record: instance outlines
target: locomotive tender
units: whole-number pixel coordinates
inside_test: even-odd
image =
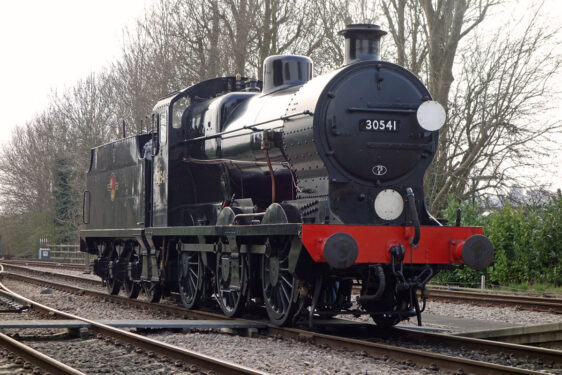
[[[421,325],[421,310],[417,294],[437,272],[463,264],[482,270],[493,260],[493,247],[479,227],[450,226],[428,214],[423,197],[423,177],[437,149],[438,131],[445,121],[445,112],[416,77],[400,66],[379,60],[380,37],[387,33],[374,24],[353,24],[340,32],[345,38],[345,63],[338,69],[312,79],[312,60],[302,56],[271,56],[265,60],[263,82],[238,76],[210,79],[163,98],[153,107],[151,132],[122,139],[92,149],[84,201],[84,227],[81,231],[81,250],[97,256],[93,263],[94,272],[104,280],[110,293],[117,294],[122,288],[130,298],[136,298],[142,289],[153,303],[171,292],[178,292],[186,308],[197,308],[215,299],[226,316],[240,315],[246,307],[265,307],[271,321],[281,326],[304,318],[312,322],[313,316],[331,316],[341,313],[370,314],[378,325],[389,326],[416,315]],[[352,299],[352,286],[360,286],[360,295]]]

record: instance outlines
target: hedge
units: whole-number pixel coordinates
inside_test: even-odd
[[[562,215],[562,194],[559,189],[543,206],[523,206],[515,207],[507,202],[502,209],[485,214],[480,214],[479,205],[466,202],[459,203],[450,199],[444,216],[451,222],[455,221],[457,207],[462,209],[462,225],[476,225],[484,227],[484,234],[489,237],[494,245],[495,251],[494,263],[484,272],[475,271],[465,267],[452,271],[443,272],[437,276],[437,280],[450,283],[478,285],[482,274],[486,274],[489,281],[496,284],[504,285],[525,283],[530,284],[551,284],[557,286],[562,285],[562,225],[560,219]]]

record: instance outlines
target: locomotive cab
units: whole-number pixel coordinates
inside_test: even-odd
[[[220,158],[221,148],[220,135],[226,121],[240,103],[252,97],[255,93],[243,91],[250,85],[260,87],[261,82],[238,76],[212,79],[197,84],[163,99],[155,106],[152,117],[159,118],[160,125],[154,137],[159,145],[153,161],[153,211],[153,226],[207,225],[215,223],[222,203],[230,197],[224,167],[219,163],[208,163],[209,160]],[[199,181],[208,181],[204,185]],[[167,117],[172,120],[164,122]]]

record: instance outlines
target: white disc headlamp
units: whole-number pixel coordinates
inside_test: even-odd
[[[417,119],[420,126],[424,129],[428,131],[436,131],[440,129],[445,123],[446,115],[445,110],[441,104],[435,101],[426,101],[420,105],[417,111]]]
[[[395,190],[391,189],[385,189],[378,193],[375,199],[374,206],[376,214],[383,220],[391,221],[397,219],[402,213],[404,209],[404,200],[400,193]]]

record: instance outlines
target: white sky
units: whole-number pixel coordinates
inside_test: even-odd
[[[23,125],[48,106],[50,93],[54,90],[63,91],[65,87],[72,87],[77,80],[84,78],[91,72],[99,71],[119,56],[122,44],[123,35],[122,31],[125,26],[134,26],[134,21],[144,14],[145,4],[151,4],[152,0],[0,0],[0,105],[2,116],[0,123],[0,142],[4,142],[10,138],[10,130],[16,125]]]
[[[133,26],[136,19],[143,15],[145,7],[155,0],[0,0],[0,108],[2,115],[0,123],[0,144],[10,139],[11,129],[16,125],[23,125],[46,107],[49,102],[49,97],[53,90],[63,91],[90,73],[99,71],[119,56],[122,44],[122,31],[125,26]],[[549,24],[562,26],[562,0],[545,0]],[[552,182],[552,188],[562,188],[562,173],[557,171],[558,167],[544,177],[545,182]],[[507,9],[520,9],[524,12],[530,0],[508,0]],[[562,156],[556,156],[547,162],[562,167]],[[552,46],[559,49],[562,45]]]

